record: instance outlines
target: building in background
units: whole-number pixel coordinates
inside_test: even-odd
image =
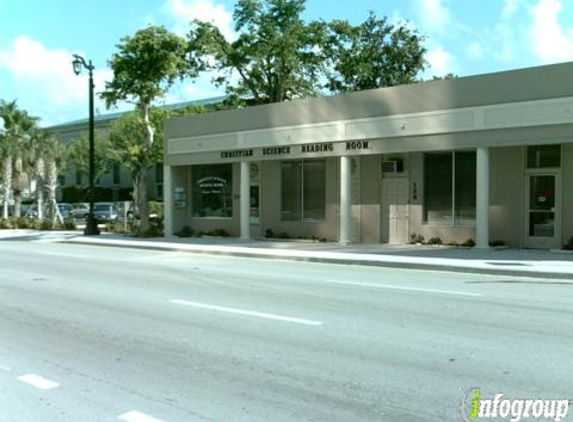
[[[186,226],[196,231],[226,230],[232,235],[247,238],[281,233],[293,237],[314,237],[343,242],[383,243],[407,243],[412,236],[462,244],[470,239],[482,248],[494,241],[517,247],[556,248],[573,236],[573,125],[573,64],[569,63],[386,88],[313,99],[265,105],[167,120],[165,131],[165,228],[168,236]]]
[[[123,168],[116,164],[110,171],[96,181],[96,196],[98,201],[118,201],[131,200],[131,194],[133,187],[131,176],[127,169]],[[60,177],[57,195],[58,201],[69,202],[76,202],[74,196],[88,185],[88,177],[72,168],[67,174]],[[54,133],[60,141],[66,144],[73,142],[83,136],[87,136],[89,128],[89,119],[86,118],[44,128]],[[152,200],[163,200],[163,164],[159,164],[154,168],[150,169],[149,176],[148,197]],[[190,101],[166,105],[160,107],[169,110],[179,110],[194,106],[202,106],[209,108],[221,103],[227,97],[221,96],[202,100]],[[116,112],[95,116],[94,124],[96,133],[106,135],[112,123],[120,118],[128,112]]]

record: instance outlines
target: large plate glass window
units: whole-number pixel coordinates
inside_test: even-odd
[[[192,178],[193,182],[192,191],[192,209],[193,217],[215,217],[228,218],[232,217],[232,164],[222,164],[220,165],[206,165],[194,166],[192,169]]]
[[[424,207],[423,222],[430,224],[455,225],[475,225],[476,189],[476,151],[454,151],[456,152],[430,153],[424,155]]]
[[[320,220],[325,218],[325,203],[326,199],[325,195],[326,185],[326,164],[325,160],[301,160],[297,161],[286,161],[281,163],[281,211],[282,219],[286,221]]]

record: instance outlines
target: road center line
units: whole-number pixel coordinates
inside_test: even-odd
[[[68,253],[50,252],[46,252],[42,251],[40,252],[36,252],[43,255],[60,256],[64,257],[81,258],[88,258],[88,256],[87,255],[75,254]]]
[[[387,289],[407,291],[411,291],[431,293],[444,294],[463,296],[474,297],[482,297],[484,294],[466,292],[462,292],[442,290],[419,288],[391,285],[384,285],[371,283],[353,282],[342,281],[334,280],[324,280],[324,283],[345,285],[367,287],[382,289]]]
[[[46,390],[58,387],[60,385],[53,381],[46,379],[34,374],[28,374],[18,377],[17,379],[22,382],[26,383],[40,389]]]
[[[229,313],[234,314],[256,317],[280,321],[296,323],[314,326],[319,326],[323,324],[322,322],[298,318],[289,317],[272,314],[251,311],[213,305],[182,300],[171,300],[170,303],[181,305]]]
[[[164,422],[164,421],[134,410],[134,411],[127,412],[118,416],[118,418],[127,422]]]
[[[10,368],[2,365],[0,365],[0,370],[7,371],[5,372],[10,372],[11,370]]]

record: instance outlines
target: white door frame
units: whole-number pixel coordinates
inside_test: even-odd
[[[409,240],[410,209],[409,200],[409,178],[406,176],[402,176],[398,177],[384,177],[381,186],[382,190],[381,194],[382,220],[382,240],[392,244],[406,244]],[[384,203],[385,197],[385,193],[388,188],[387,183],[402,183],[405,190],[405,195],[400,204],[388,204]],[[397,234],[392,234],[393,230],[392,223],[397,223],[393,217],[394,212],[406,213],[398,220],[405,225],[400,228],[401,236]],[[399,208],[393,210],[389,209],[391,205]]]
[[[558,169],[529,169],[525,171],[524,180],[524,202],[523,206],[524,212],[524,225],[523,229],[524,237],[524,245],[526,248],[549,249],[561,246],[561,228],[562,206],[562,190],[561,171]],[[555,176],[555,202],[553,210],[554,214],[554,237],[529,236],[530,212],[530,181],[532,176]]]

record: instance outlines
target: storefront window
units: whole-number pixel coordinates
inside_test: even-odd
[[[429,224],[458,225],[475,225],[476,187],[476,151],[462,151],[460,152],[432,153],[424,155],[424,222]]]
[[[561,145],[541,145],[539,146],[533,146],[527,147],[527,168],[553,168],[561,166]]]
[[[227,218],[232,217],[232,164],[223,164],[221,165],[208,165],[194,166],[192,170],[192,178],[193,182],[192,193],[192,210],[194,217],[216,217]]]
[[[429,154],[424,155],[424,221],[425,223],[452,225],[452,152],[447,153]]]
[[[476,154],[474,150],[469,152],[455,152],[455,193],[454,216],[454,225],[471,225],[475,224],[476,214]]]
[[[287,221],[318,220],[325,218],[325,211],[326,169],[325,160],[302,160],[300,161],[287,161],[281,163],[281,188],[282,219]]]

